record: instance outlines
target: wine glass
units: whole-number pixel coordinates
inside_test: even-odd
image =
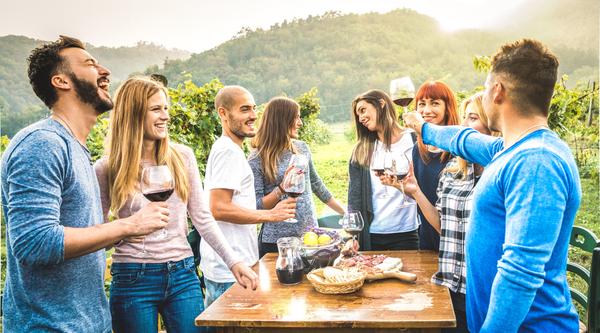
[[[399,207],[402,208],[408,207],[413,205],[416,203],[413,201],[408,201],[407,196],[404,192],[403,182],[400,182],[408,175],[410,168],[410,160],[405,152],[395,157],[393,162],[392,175],[394,181],[399,182],[401,188],[402,196],[402,200]]]
[[[282,188],[285,193],[290,197],[296,198],[304,193],[305,189],[305,171],[307,168],[308,163],[306,159],[303,155],[293,154],[290,160],[289,166],[287,171],[282,182]],[[294,218],[285,219],[284,222],[293,223],[299,222]]]
[[[415,96],[415,87],[412,81],[409,76],[405,76],[400,78],[392,80],[390,83],[390,94],[394,104],[401,106],[403,109],[403,113],[406,113],[408,110],[408,105],[411,103]]]
[[[382,175],[386,172],[386,167],[389,168],[391,162],[390,157],[388,152],[384,150],[380,150],[375,147],[373,154],[370,168],[375,174],[378,177]],[[388,198],[389,196],[387,191],[387,187],[384,186],[384,192],[380,193],[379,196],[381,198]]]
[[[154,202],[167,201],[174,191],[174,181],[169,169],[165,164],[160,166],[151,166],[143,168],[140,183],[140,189],[143,196],[148,200]],[[165,227],[146,236],[142,242],[142,254],[147,254],[145,247],[145,242],[147,239],[156,240],[165,240],[168,236],[168,232]],[[135,200],[135,196],[132,202],[132,207]]]
[[[353,239],[357,239],[357,237],[361,232],[364,227],[364,221],[360,211],[355,211],[353,212],[349,211],[343,216],[342,223],[342,227],[347,233],[351,234]]]
[[[390,81],[390,94],[393,101],[396,105],[403,107],[405,112],[408,106],[415,97],[415,87],[412,81],[409,76],[406,76]]]

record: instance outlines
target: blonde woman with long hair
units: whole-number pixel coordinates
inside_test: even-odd
[[[296,206],[296,223],[273,223],[263,224],[259,238],[259,256],[273,252],[277,252],[277,239],[282,237],[299,236],[308,228],[317,226],[316,213],[312,199],[313,191],[318,198],[339,214],[343,215],[345,211],[328,190],[317,173],[312,160],[310,149],[305,142],[298,140],[298,131],[302,125],[299,105],[294,100],[284,97],[275,97],[268,102],[265,109],[256,135],[252,142],[252,146],[254,149],[248,159],[254,175],[254,182],[258,209],[271,209],[285,196],[281,184],[291,158],[293,154],[303,155],[308,162],[307,166],[308,170],[303,170],[305,174],[305,191],[297,197]]]
[[[169,213],[166,239],[147,238],[141,243],[136,238],[116,244],[111,271],[113,277],[110,289],[110,307],[114,332],[156,332],[158,313],[162,316],[169,332],[204,332],[205,328],[196,327],[193,320],[204,310],[202,293],[195,269],[192,250],[187,242],[188,216],[200,234],[220,255],[242,285],[256,287],[256,274],[240,260],[230,247],[209,211],[202,194],[202,186],[196,160],[192,149],[183,145],[171,143],[168,136],[169,108],[167,89],[160,83],[146,78],[138,77],[127,80],[117,89],[114,108],[111,114],[105,156],[96,162],[95,169],[100,185],[104,219],[108,223],[109,213],[120,218],[129,216],[146,204],[140,192],[140,178],[142,169],[149,166],[166,165],[174,177],[174,193],[167,201]],[[151,256],[143,255],[146,250]]]
[[[352,211],[360,211],[364,221],[364,227],[359,237],[359,243],[362,250],[410,250],[417,249],[419,243],[416,204],[403,205],[406,201],[411,203],[412,199],[397,191],[388,191],[386,185],[382,184],[376,172],[369,170],[375,154],[387,154],[395,160],[404,159],[410,159],[415,140],[414,134],[400,125],[394,104],[386,93],[380,90],[370,90],[354,98],[352,105],[352,116],[358,142],[354,146],[349,166],[348,209]]]
[[[433,205],[422,191],[413,174],[409,174],[403,181],[404,192],[415,198],[427,221],[422,221],[432,226],[440,236],[439,259],[439,265],[438,270],[432,278],[432,283],[449,287],[457,320],[457,328],[445,331],[452,332],[467,332],[465,299],[466,285],[465,240],[466,227],[470,214],[474,188],[483,171],[483,167],[479,165],[470,163],[461,158],[456,157],[450,160],[440,177],[437,187],[437,202]],[[483,109],[481,92],[465,100],[460,108],[464,119],[462,125],[473,128],[481,133],[494,136],[501,136],[498,132],[491,131],[488,124],[488,119]],[[401,190],[402,186],[388,177],[382,176],[382,182]]]

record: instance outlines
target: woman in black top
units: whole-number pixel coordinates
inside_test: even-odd
[[[423,117],[425,121],[438,125],[455,125],[459,124],[459,117],[457,111],[457,103],[453,91],[444,83],[440,81],[427,81],[419,88],[415,97],[417,110]],[[412,158],[414,171],[414,175],[422,191],[433,206],[438,200],[436,191],[441,172],[445,167],[451,156],[448,152],[442,151],[434,147],[425,145],[420,137],[419,137],[412,151]],[[419,208],[418,213],[421,223],[419,230],[419,249],[424,250],[432,250],[439,251],[440,236],[430,224],[425,222],[427,220]]]

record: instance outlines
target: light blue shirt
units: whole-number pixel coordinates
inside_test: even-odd
[[[483,135],[472,129],[455,126],[437,126],[425,123],[422,132],[424,142],[448,151],[469,161],[485,166],[485,170],[475,188],[472,211],[466,239],[467,283],[467,320],[470,332],[578,332],[578,317],[572,304],[565,271],[570,234],[581,198],[581,186],[576,164],[569,148],[556,134],[549,130],[538,130],[529,134],[504,151],[504,139]]]
[[[12,139],[2,158],[1,171],[3,212],[6,219],[7,251],[7,271],[3,302],[3,332],[111,332],[110,314],[104,288],[105,254],[103,250],[71,259],[64,259],[64,227],[81,228],[90,227],[103,222],[98,183],[90,159],[89,153],[64,127],[54,120],[48,119],[36,123],[20,131]]]

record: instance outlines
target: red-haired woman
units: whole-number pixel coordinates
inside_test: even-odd
[[[425,121],[437,125],[459,125],[459,117],[457,111],[457,103],[453,92],[448,85],[440,81],[426,81],[418,90],[415,96],[417,111],[421,114]],[[451,157],[449,153],[432,146],[425,145],[420,137],[417,138],[417,143],[413,149],[412,158],[414,171],[414,175],[422,191],[432,205],[435,205],[437,199],[437,188],[441,172],[445,167]],[[440,241],[439,234],[427,221],[420,208],[418,212],[419,217],[422,222],[419,228],[419,248],[422,250],[434,250],[439,251],[439,245]]]

